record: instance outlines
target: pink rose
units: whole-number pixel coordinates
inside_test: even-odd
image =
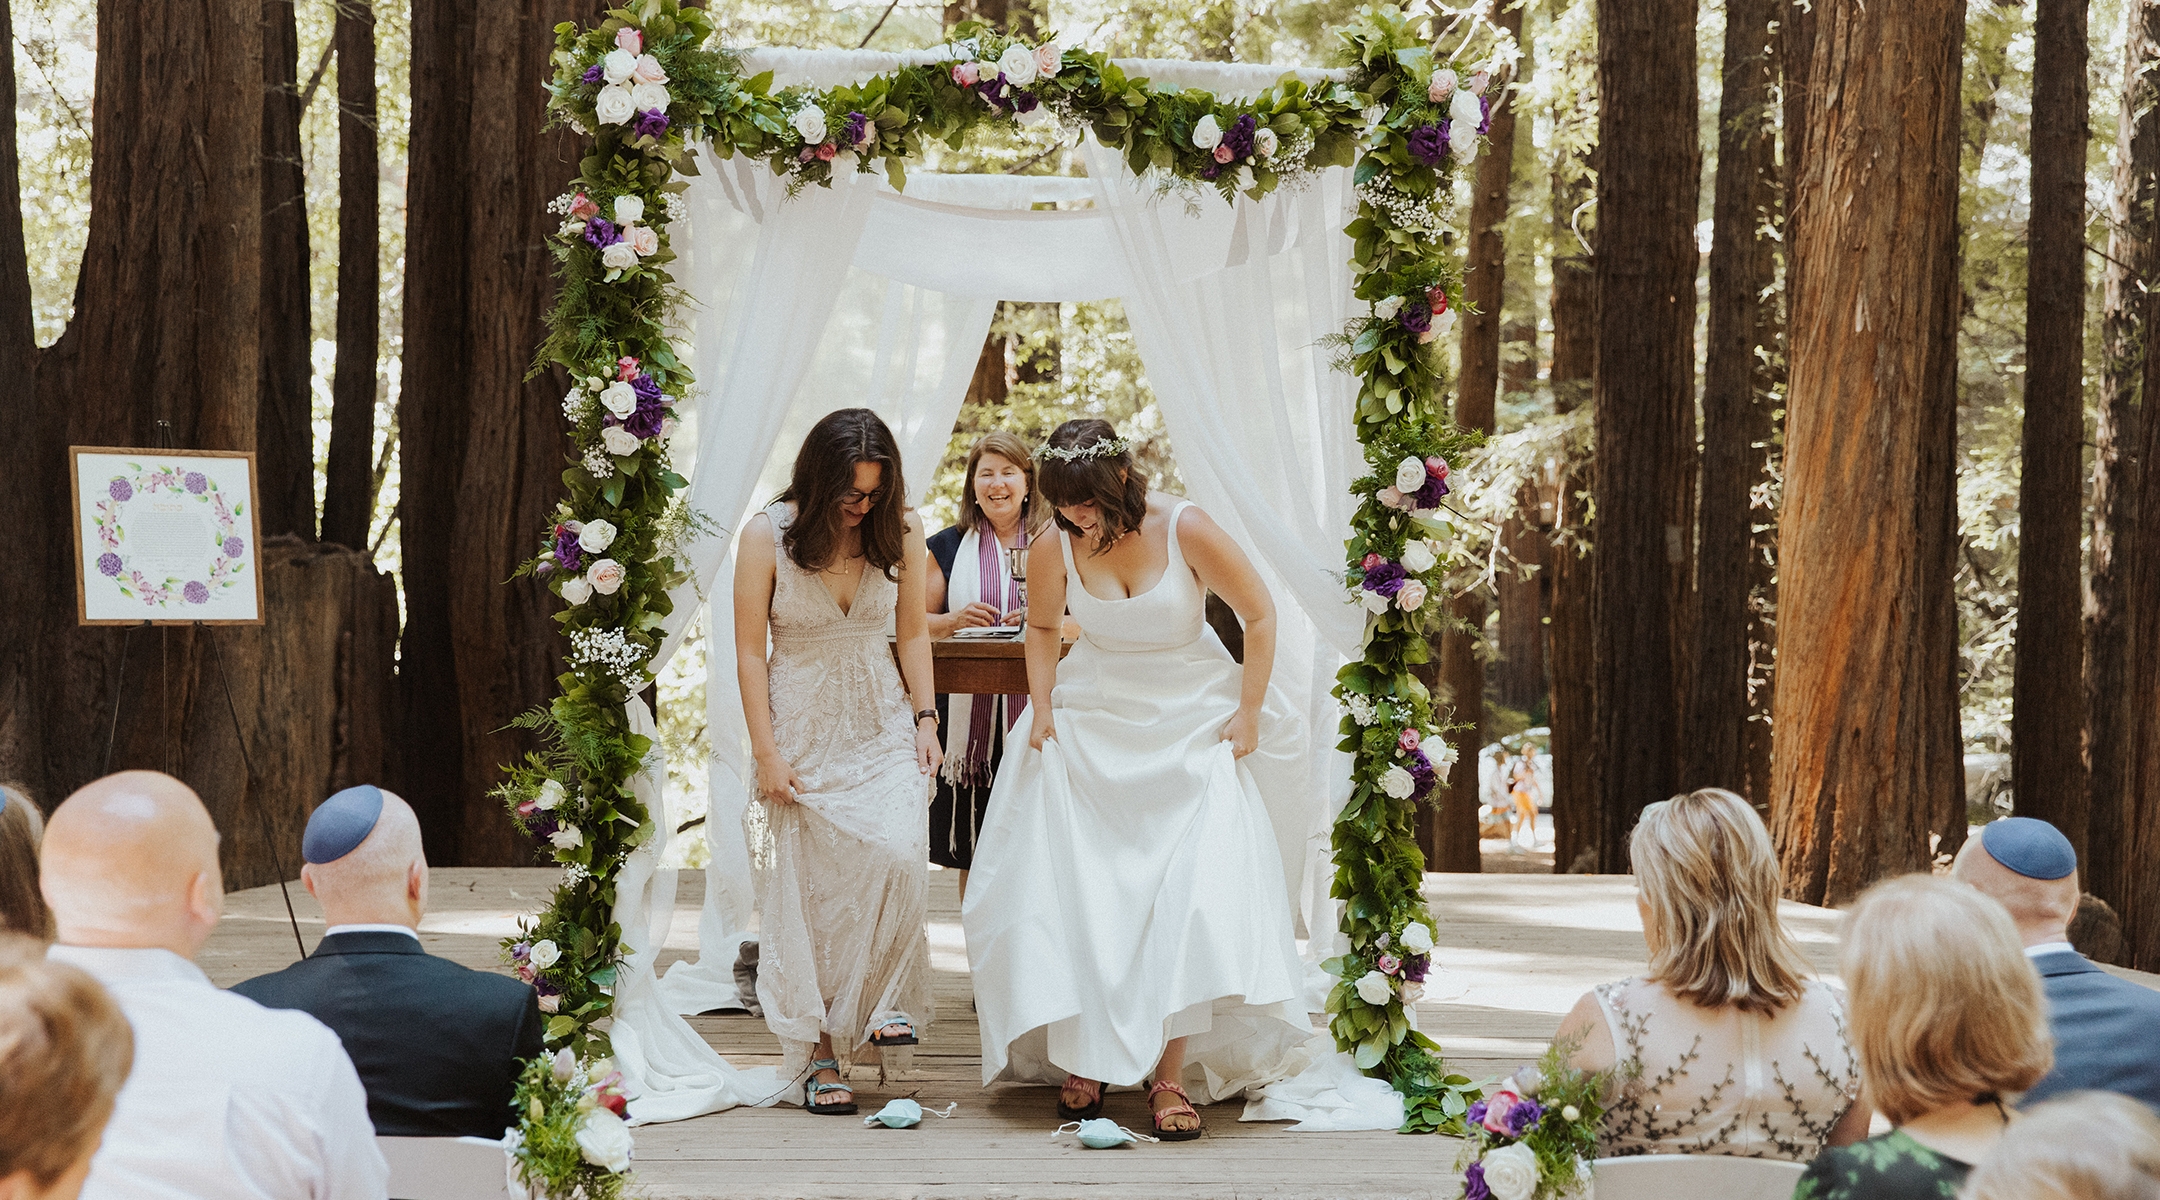
[[[583,193],[579,192],[575,195],[569,214],[575,219],[583,221],[599,214],[600,210],[598,206]]]
[[[817,157],[815,150],[809,147],[805,147],[800,151],[799,160],[806,163],[813,160]]]
[[[1377,967],[1383,974],[1394,975],[1400,970],[1402,964],[1400,958],[1391,954],[1382,954],[1377,960]]]
[[[1504,1135],[1508,1134],[1507,1117],[1511,1109],[1523,1102],[1523,1098],[1512,1087],[1502,1086],[1488,1097],[1485,1117],[1482,1124],[1488,1131]]]
[[[1376,553],[1368,553],[1361,562],[1363,569],[1369,571],[1382,564],[1385,560]]]
[[[819,145],[815,151],[816,158],[825,162],[831,162],[836,158],[838,150],[833,143],[827,142]]]
[[[1039,74],[1047,78],[1055,75],[1060,68],[1062,53],[1055,45],[1044,45],[1036,48],[1034,52]]]
[[[623,356],[618,361],[618,381],[628,382],[634,381],[638,372],[639,360],[633,356]]]
[[[1414,578],[1405,582],[1397,592],[1396,601],[1400,609],[1405,612],[1415,612],[1422,608],[1428,596],[1427,586]]]
[[[1468,86],[1470,92],[1474,95],[1483,96],[1488,89],[1490,78],[1490,72],[1481,70],[1473,74]]]
[[[626,239],[635,253],[641,256],[649,256],[657,252],[659,248],[657,231],[647,226],[636,226],[628,231]]]
[[[625,569],[618,561],[608,558],[603,558],[594,563],[587,573],[586,580],[595,591],[603,595],[608,595],[617,592],[624,581],[626,573]]]
[[[1381,489],[1376,498],[1385,506],[1391,508],[1405,510],[1409,509],[1411,503],[1408,497],[1398,488],[1392,484]]]
[[[664,68],[654,55],[640,54],[637,58],[629,79],[637,84],[664,84],[669,80]]]
[[[1446,291],[1440,286],[1436,284],[1427,290],[1426,297],[1432,314],[1436,316],[1447,312],[1449,308],[1449,301]]]
[[[642,33],[638,28],[626,26],[618,30],[615,39],[616,46],[634,56],[642,53]]]
[[[1425,461],[1425,466],[1428,474],[1441,481],[1446,481],[1450,473],[1450,465],[1440,456],[1430,456]]]
[[[1219,143],[1214,149],[1213,154],[1214,161],[1218,163],[1229,163],[1234,156],[1229,146]]]
[[[1405,753],[1416,751],[1420,744],[1420,736],[1416,728],[1405,728],[1401,733],[1398,740],[1398,746]]]
[[[527,800],[517,805],[515,810],[519,816],[529,816],[538,809],[533,800]]]
[[[976,65],[972,62],[964,62],[954,66],[951,73],[956,84],[962,87],[972,87],[980,80]]]

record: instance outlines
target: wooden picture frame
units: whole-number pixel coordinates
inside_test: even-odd
[[[84,446],[69,447],[78,621],[82,625],[253,625],[265,622],[255,452]],[[199,554],[204,569],[172,571],[172,565],[190,557],[185,548],[163,541],[152,552],[154,569],[167,571],[163,578],[151,578],[124,552],[125,530],[118,525],[122,505],[153,497],[159,490],[173,493],[165,503],[184,519],[197,504],[214,526],[211,548]],[[226,548],[238,539],[241,553],[228,558]],[[230,503],[224,497],[242,493],[245,499]],[[92,490],[84,491],[86,462]]]

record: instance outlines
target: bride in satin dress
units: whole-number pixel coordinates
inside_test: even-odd
[[[1038,485],[1061,530],[1028,548],[1029,741],[999,771],[962,911],[981,1024],[985,1080],[1061,1081],[1060,1117],[1079,1120],[1099,1113],[1105,1088],[1146,1083],[1155,1131],[1167,1141],[1198,1137],[1202,1122],[1192,1104],[1225,1099],[1282,1078],[1293,1050],[1311,1037],[1280,854],[1260,781],[1277,775],[1261,760],[1295,758],[1303,735],[1286,702],[1269,688],[1277,628],[1272,600],[1243,551],[1196,505],[1146,489],[1125,445],[1106,422],[1085,419],[1060,426],[1043,451]],[[1245,663],[1236,663],[1204,619],[1204,587],[1225,598],[1245,625]],[[1083,634],[1060,664],[1060,622],[1069,607]]]

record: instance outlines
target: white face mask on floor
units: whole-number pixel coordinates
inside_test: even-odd
[[[1157,1142],[1157,1138],[1136,1133],[1107,1118],[1095,1118],[1084,1121],[1069,1122],[1059,1127],[1052,1135],[1053,1139],[1069,1131],[1074,1132],[1083,1146],[1092,1149],[1112,1148],[1134,1141]]]

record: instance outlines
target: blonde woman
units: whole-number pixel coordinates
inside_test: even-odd
[[[1964,1200],[2155,1200],[2160,1197],[2160,1117],[2139,1101],[2114,1093],[2085,1090],[2032,1106],[2002,1137],[1994,1150],[1973,1170],[1961,1195]]]
[[[2001,905],[1961,883],[1915,874],[1881,883],[1864,893],[1849,915],[1840,968],[1850,993],[1850,1026],[1872,1103],[1896,1128],[1858,1145],[1830,1149],[1814,1161],[1794,1192],[1795,1200],[1952,1200],[1975,1163],[1993,1150],[2011,1119],[2009,1103],[2045,1075],[2053,1061],[2040,979],[2025,956],[2015,926]]]
[[[1807,1161],[1828,1145],[1846,1144],[1865,1136],[1868,1114],[1858,1103],[1858,1063],[1846,1039],[1844,1005],[1832,987],[1808,977],[1808,966],[1779,921],[1780,874],[1774,848],[1760,819],[1746,801],[1723,789],[1704,789],[1646,807],[1629,842],[1650,969],[1641,976],[1599,986],[1583,997],[1564,1021],[1557,1040],[1578,1042],[1574,1062],[1586,1070],[1618,1069],[1620,1077],[1600,1134],[1601,1157],[1686,1152]]]

